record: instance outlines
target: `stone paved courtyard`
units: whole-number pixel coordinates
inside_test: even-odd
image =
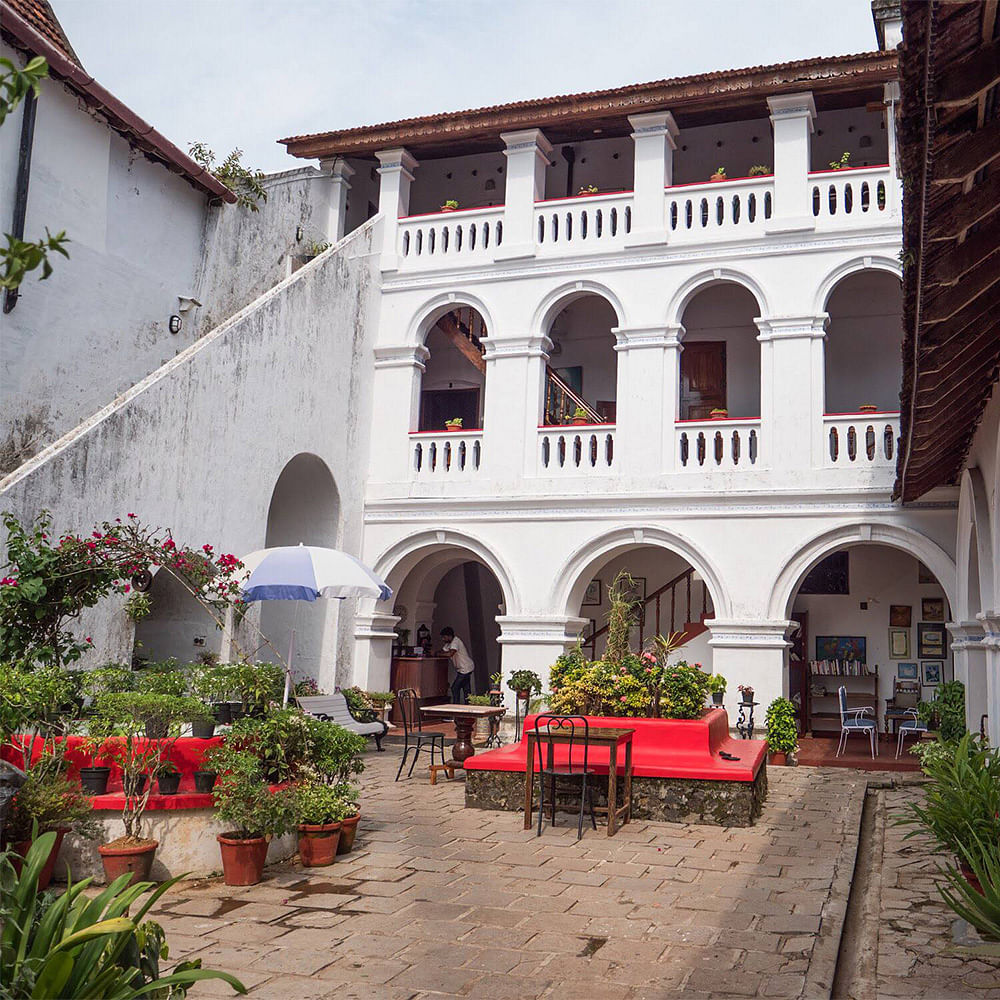
[[[769,798],[761,821],[749,830],[633,821],[611,839],[589,830],[578,844],[567,817],[537,838],[523,830],[521,814],[464,810],[461,779],[431,787],[424,777],[393,783],[398,756],[395,750],[366,757],[362,823],[355,851],[329,868],[306,870],[293,863],[269,869],[262,885],[242,889],[225,887],[220,879],[182,884],[166,896],[156,916],[168,930],[172,959],[200,956],[206,965],[233,971],[259,997],[497,998],[580,997],[588,1000],[715,996],[818,997],[830,995],[854,864],[867,776],[842,769],[771,768]],[[926,852],[889,828],[885,840],[885,907],[902,909],[913,892],[922,897],[916,922],[897,919],[878,943],[878,994],[889,996],[1000,996],[997,962],[927,956],[950,944],[950,919],[928,888]],[[223,983],[204,984],[198,995],[233,995]],[[888,790],[886,799],[911,793]],[[956,966],[975,975],[955,976]],[[909,875],[915,857],[920,875]]]

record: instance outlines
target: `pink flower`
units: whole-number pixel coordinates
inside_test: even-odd
[[[134,519],[138,516],[134,513],[129,513],[128,512],[127,517],[131,519]]]
[[[621,702],[627,702],[627,696],[622,695],[620,699]]]
[[[652,669],[651,667],[647,667],[646,669],[646,673],[648,674],[652,673]]]
[[[124,593],[129,593],[131,589],[131,588],[130,584],[125,584],[124,589]]]
[[[90,636],[86,636],[85,640],[87,643],[92,645],[92,639]]]
[[[624,666],[620,668],[620,673],[622,674],[626,674],[627,672],[627,670]]]

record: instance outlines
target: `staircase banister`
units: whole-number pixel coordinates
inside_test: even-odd
[[[694,568],[690,567],[662,586],[645,597],[642,601],[636,603],[648,604],[662,594],[676,586],[687,578],[693,577]],[[607,624],[594,632],[590,638],[594,640],[607,632],[609,626]],[[587,645],[592,645],[589,639]]]
[[[603,423],[601,416],[591,405],[574,391],[557,373],[551,366],[546,365],[546,377],[551,381],[572,401],[575,406],[584,410],[594,423]]]

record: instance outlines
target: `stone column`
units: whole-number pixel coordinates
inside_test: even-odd
[[[398,220],[409,213],[410,186],[413,180],[413,172],[419,164],[403,147],[375,152],[380,164],[378,171],[380,176],[379,211],[383,218],[383,244],[381,260],[381,271],[395,271],[398,267]]]
[[[504,141],[507,161],[504,217],[503,222],[503,243],[496,249],[495,260],[530,259],[535,253],[534,216],[536,202],[544,198],[545,188],[545,173],[553,148],[539,128],[523,131],[504,133],[499,137]]]
[[[420,387],[421,377],[430,352],[423,345],[406,345],[397,347],[375,347],[375,373],[373,393],[373,412],[377,414],[381,430],[378,447],[370,449],[370,476],[373,482],[397,482],[409,478],[413,460],[412,442],[408,432],[418,429]]]
[[[393,614],[382,612],[364,612],[355,616],[353,682],[364,690],[390,691],[391,649],[396,636],[394,630],[400,619]]]
[[[974,732],[978,732],[982,714],[989,714],[990,687],[988,673],[987,650],[984,644],[985,634],[983,626],[978,621],[948,622],[947,627],[952,637],[951,648],[954,666],[954,678],[965,686],[966,726]]]
[[[817,468],[823,466],[824,428],[824,362],[823,347],[828,314],[818,316],[761,318],[755,321],[760,333],[757,339],[761,346],[761,404],[760,465],[771,467],[771,456],[780,456],[783,468]]]
[[[652,475],[673,471],[676,463],[675,426],[678,414],[679,368],[683,327],[663,325],[612,329],[617,341],[615,349],[618,354],[617,383],[617,416],[614,464],[627,475]]]
[[[900,183],[900,171],[898,159],[898,146],[896,130],[896,111],[900,102],[900,87],[897,80],[884,84],[884,101],[886,105],[885,118],[887,137],[889,170],[890,174],[887,195],[887,203],[890,213],[895,216],[900,215],[902,210],[902,201]]]
[[[671,113],[667,111],[628,116],[633,129],[634,163],[632,230],[626,242],[627,247],[664,245],[668,239],[665,210],[665,187],[672,183],[672,157],[679,131]]]
[[[560,655],[574,646],[582,629],[587,625],[587,619],[561,616],[507,616],[495,618],[502,631],[498,641],[502,648],[502,687],[509,712],[513,715],[514,697],[507,687],[507,680],[516,670],[525,669],[534,671],[541,679],[543,691],[549,691],[549,669]]]
[[[810,142],[816,110],[811,92],[793,94],[768,98],[774,141],[774,203],[772,216],[766,225],[766,233],[784,233],[810,231],[816,228],[809,194]]]
[[[992,746],[1000,746],[1000,611],[994,610],[977,615],[977,619],[981,624],[984,635],[981,645],[985,654],[986,668],[986,702],[983,710],[988,715],[987,730],[989,741]],[[975,728],[978,732],[978,717]],[[967,696],[967,717],[968,715],[968,694]]]
[[[537,473],[538,426],[541,418],[545,368],[551,343],[546,336],[527,336],[484,337],[486,368],[482,466],[485,474],[492,479],[511,482]]]
[[[345,235],[346,226],[347,199],[350,186],[350,179],[356,171],[343,159],[339,157],[331,160],[321,160],[320,165],[321,170],[328,175],[328,211],[325,236],[327,241],[335,244]]]
[[[767,622],[711,619],[705,622],[711,633],[709,644],[713,651],[712,672],[724,675],[727,680],[725,704],[730,716],[730,725],[734,727],[736,719],[736,705],[741,698],[737,688],[741,685],[753,687],[758,705],[755,710],[755,727],[762,728],[767,707],[774,698],[788,695],[787,652],[791,645],[787,638],[795,623],[788,621]]]

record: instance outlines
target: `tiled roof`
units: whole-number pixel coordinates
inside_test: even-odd
[[[9,6],[65,56],[79,66],[82,65],[52,8],[48,0],[8,0]]]

